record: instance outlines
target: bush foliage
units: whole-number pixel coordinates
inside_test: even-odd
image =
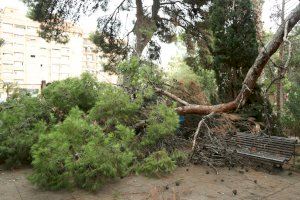
[[[144,175],[148,176],[160,177],[166,174],[170,173],[175,170],[176,166],[175,161],[174,161],[169,157],[167,152],[164,149],[153,153],[142,162],[138,168],[138,172],[141,173],[146,174]]]
[[[112,86],[107,86],[101,89],[98,93],[98,97],[94,107],[90,110],[89,118],[93,121],[97,121],[100,125],[110,126],[118,124],[118,123],[129,124],[132,122],[134,123],[135,116],[140,106],[138,102],[131,100],[130,96],[126,93],[123,89]]]
[[[291,135],[295,135],[300,136],[299,132],[300,130],[299,122],[300,120],[300,109],[299,105],[300,99],[300,91],[299,86],[298,84],[294,84],[290,89],[288,100],[285,105],[285,111],[283,116],[282,117],[283,125],[284,123],[285,127],[289,129]]]
[[[7,165],[15,167],[22,164],[31,162],[34,172],[29,178],[31,182],[42,188],[53,190],[76,187],[88,190],[96,190],[104,184],[114,180],[119,177],[123,177],[132,172],[139,171],[147,175],[157,175],[175,170],[175,160],[170,158],[165,150],[161,150],[162,146],[156,144],[173,135],[178,128],[179,118],[172,106],[168,106],[155,95],[152,84],[147,84],[147,81],[159,83],[162,77],[158,70],[152,70],[155,66],[142,62],[144,69],[137,67],[141,62],[133,58],[129,63],[122,63],[119,67],[129,82],[125,81],[123,87],[114,86],[109,84],[99,83],[91,74],[84,74],[79,78],[69,78],[65,80],[54,82],[47,86],[39,97],[32,97],[25,95],[15,95],[6,102],[1,104],[2,110],[0,114],[2,123],[0,135],[0,159],[5,161]],[[145,127],[137,130],[135,125],[141,121],[146,121]]]
[[[77,106],[82,110],[86,112],[92,108],[95,104],[95,103],[98,98],[98,91],[101,87],[101,84],[98,83],[95,77],[87,73],[83,73],[80,78],[69,78],[65,80],[60,81],[56,81],[52,83],[44,89],[42,93],[43,97],[50,106],[55,109],[56,115],[62,118],[74,107]]]
[[[33,146],[32,154],[34,159],[32,163],[35,170],[33,175],[30,178],[32,182],[44,188],[55,190],[56,189],[65,188],[75,186],[90,190],[94,190],[103,184],[117,177],[127,175],[129,166],[134,156],[131,152],[121,149],[121,144],[113,136],[114,134],[105,135],[99,126],[89,123],[84,117],[84,113],[77,108],[73,108],[70,112],[69,116],[60,124],[55,127],[48,133],[41,135],[38,143]],[[125,131],[124,135],[130,138],[128,130],[121,127],[117,132]]]
[[[7,100],[7,102],[1,104],[0,121],[0,161],[4,162],[7,168],[15,167],[24,164],[31,162],[30,147],[37,141],[39,133],[44,131],[47,127],[43,121],[49,121],[51,116],[49,110],[45,105],[44,101],[38,98],[31,97],[26,94],[20,94],[20,96],[13,98]]]
[[[176,112],[172,109],[163,104],[159,104],[161,105],[154,106],[149,114],[149,116],[147,122],[148,124],[146,130],[146,134],[142,141],[142,146],[153,145],[155,144],[164,138],[165,138],[173,134],[179,126],[179,118]]]

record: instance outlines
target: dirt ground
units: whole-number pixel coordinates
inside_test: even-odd
[[[147,199],[152,200],[189,200],[222,199],[285,199],[283,200],[291,199],[293,200],[300,199],[300,174],[295,172],[283,171],[270,174],[265,172],[238,168],[229,170],[225,168],[218,169],[219,175],[215,174],[211,168],[200,166],[187,166],[189,167],[179,168],[172,174],[167,177],[156,179],[133,175],[107,185],[96,193],[89,193],[81,190],[65,191],[43,191],[38,189],[28,182],[26,177],[33,171],[29,168],[12,171],[0,170],[0,200],[143,200]],[[233,194],[235,189],[236,195]]]

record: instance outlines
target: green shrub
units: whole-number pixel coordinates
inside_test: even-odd
[[[188,153],[181,151],[176,149],[170,156],[173,161],[175,161],[176,165],[179,166],[183,166],[187,164],[188,160]]]
[[[126,176],[129,171],[129,165],[131,164],[133,157],[133,153],[129,151],[121,151],[118,145],[109,143],[105,138],[101,138],[97,136],[91,138],[87,145],[83,146],[83,152],[80,159],[78,161],[71,164],[71,170],[74,177],[75,182],[78,187],[89,190],[95,190],[102,186],[105,183],[117,177],[121,177]]]
[[[40,133],[45,131],[46,127],[46,124],[39,121],[43,120],[50,121],[50,113],[43,101],[38,98],[23,94],[14,98],[7,99],[7,102],[0,104],[1,108],[0,117],[0,161],[4,161],[7,168],[17,167],[22,164],[27,164],[31,162],[30,150],[31,146],[36,142]]]
[[[92,108],[95,104],[95,103],[98,98],[98,91],[101,87],[105,87],[105,84],[101,85],[97,82],[96,78],[91,75],[87,73],[83,73],[80,78],[70,78],[60,81],[56,81],[52,83],[43,90],[42,94],[46,101],[50,106],[56,110],[56,114],[62,118],[74,107],[77,106],[82,110],[86,112]]]
[[[163,104],[159,104],[159,105],[154,106],[149,115],[147,122],[146,134],[142,140],[141,144],[144,146],[150,145],[154,145],[162,139],[167,137],[173,134],[179,126],[179,117],[172,107],[170,108]]]
[[[175,161],[174,161],[169,157],[167,152],[163,149],[163,150],[152,153],[149,157],[145,158],[144,160],[137,169],[138,173],[142,173],[146,175],[146,176],[150,176],[159,177],[172,172],[176,169],[176,166]]]
[[[140,100],[141,102],[145,98],[150,98],[154,95],[153,85],[161,85],[164,83],[163,78],[163,73],[158,66],[152,63],[145,60],[143,60],[137,57],[131,57],[131,59],[121,62],[116,70],[122,75],[123,80],[123,84],[128,91],[135,94],[136,98]]]
[[[104,88],[100,92],[96,104],[91,110],[89,114],[89,119],[93,121],[97,121],[100,125],[106,125],[106,127],[113,126],[120,123],[125,124],[130,124],[134,123],[137,112],[140,106],[136,101],[131,100],[130,96],[121,89],[113,86]]]
[[[300,136],[299,131],[300,131],[300,127],[299,123],[300,119],[300,106],[299,108],[300,100],[300,92],[299,85],[293,85],[290,90],[288,100],[285,105],[285,111],[283,115],[281,120],[282,120],[284,126],[289,129],[290,133],[290,134]]]
[[[114,135],[119,134],[130,140],[132,133],[130,130],[120,126],[115,133],[108,134],[104,134],[100,127],[91,123],[84,119],[84,113],[77,108],[71,110],[69,116],[60,124],[59,124],[49,133],[41,135],[38,143],[33,146],[32,151],[34,172],[30,179],[33,183],[41,187],[54,190],[62,188],[66,188],[76,186],[89,190],[95,190],[103,184],[120,176],[125,176],[130,168],[130,164],[133,158],[133,153],[126,149],[121,149],[122,143],[118,143],[118,139]]]
[[[33,183],[43,188],[52,189],[56,189],[65,188],[70,185],[70,180],[71,176],[70,171],[67,169],[69,161],[72,160],[72,155],[70,155],[70,145],[67,139],[67,135],[62,134],[58,131],[53,131],[49,134],[45,134],[41,135],[37,144],[32,147],[32,153],[33,159],[32,164],[34,169],[34,173],[29,178]]]

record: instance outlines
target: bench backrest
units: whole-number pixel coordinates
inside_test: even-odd
[[[255,152],[267,152],[272,154],[281,155],[287,157],[289,157],[293,155],[295,151],[295,145],[297,141],[292,139],[281,137],[272,136],[260,135],[256,135],[246,132],[238,132],[237,134],[227,139],[227,143],[230,145],[236,145],[241,147],[242,148],[248,148],[250,151]]]

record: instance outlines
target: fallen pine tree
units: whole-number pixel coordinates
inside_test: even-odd
[[[235,99],[229,102],[215,105],[201,105],[191,104],[184,99],[182,99],[174,94],[160,88],[155,88],[157,92],[182,104],[182,106],[176,108],[176,112],[180,115],[194,114],[203,116],[199,120],[198,126],[194,134],[192,141],[192,150],[190,156],[190,160],[192,163],[199,164],[205,163],[211,167],[217,172],[216,166],[225,166],[232,167],[237,165],[250,164],[249,160],[242,158],[237,154],[235,146],[228,146],[226,139],[238,131],[238,126],[235,121],[221,114],[217,115],[219,113],[226,113],[234,111],[243,107],[254,90],[257,81],[261,75],[266,65],[273,54],[277,51],[284,39],[297,23],[300,19],[300,4],[297,6],[286,19],[284,24],[281,25],[267,45],[261,49],[255,61],[249,70],[244,80],[239,93]],[[243,125],[249,128],[249,132],[253,134],[261,131],[260,127],[257,129],[256,123],[254,121],[254,128],[251,128],[251,122],[248,121]]]
[[[261,49],[255,61],[252,66],[249,70],[245,78],[241,89],[238,95],[233,101],[216,105],[195,105],[191,104],[180,98],[166,91],[156,87],[156,91],[184,105],[176,108],[177,113],[181,115],[186,114],[193,114],[206,115],[212,113],[217,113],[228,112],[233,111],[242,107],[246,102],[254,89],[257,81],[270,58],[278,49],[283,41],[285,35],[287,35],[293,28],[297,24],[300,19],[300,3],[290,14],[289,14],[285,20],[285,25],[281,25],[276,32],[273,37],[266,46]]]

